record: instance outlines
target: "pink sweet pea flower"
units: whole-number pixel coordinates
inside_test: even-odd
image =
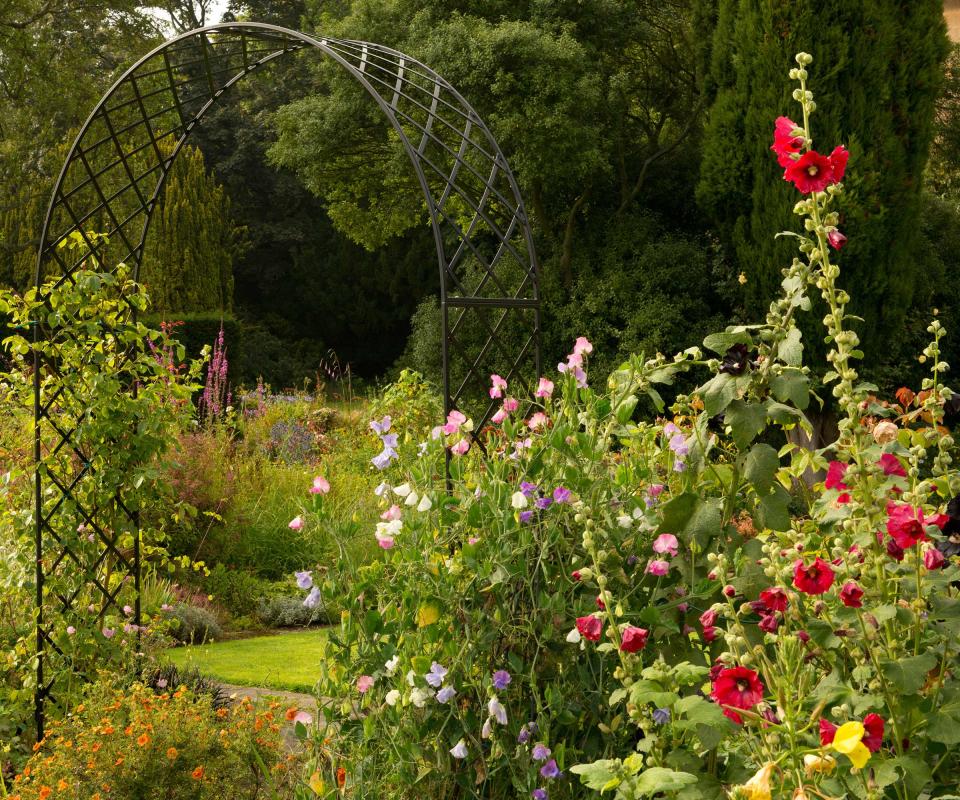
[[[399,506],[394,503],[391,507],[381,514],[381,519],[387,521],[393,521],[401,518],[401,510]]]
[[[288,526],[291,530],[295,531],[299,531],[303,528],[304,524],[302,517],[298,515],[294,519],[289,522]]]
[[[491,422],[498,425],[505,421],[509,415],[507,411],[503,408],[500,408],[491,418]]]
[[[503,410],[509,413],[516,411],[519,407],[519,401],[512,397],[508,397],[504,399],[503,406]]]
[[[312,486],[309,490],[310,494],[327,494],[330,490],[330,486],[327,480],[321,476],[316,476],[313,480]]]
[[[469,438],[461,438],[459,441],[450,447],[451,452],[457,455],[464,455],[469,450],[470,446]]]
[[[590,354],[593,350],[593,345],[588,341],[586,337],[581,336],[576,339],[573,352],[575,355]]]
[[[466,422],[466,418],[464,414],[457,410],[453,410],[448,414],[446,424],[442,428],[442,432],[447,435],[451,435],[457,432],[461,426]]]
[[[357,690],[362,694],[367,692],[373,687],[375,680],[372,676],[366,675],[362,675],[357,679],[356,686]]]
[[[492,385],[489,391],[490,398],[495,399],[503,398],[503,393],[507,387],[507,381],[498,374],[492,374],[491,379]]]
[[[647,573],[658,576],[664,576],[668,574],[670,567],[668,562],[664,560],[651,560],[646,569]]]
[[[391,536],[377,534],[376,536],[379,547],[386,550],[392,549],[394,546],[394,538]]]
[[[554,383],[545,377],[540,377],[537,388],[534,395],[539,398],[547,398],[551,397],[554,390]]]
[[[672,557],[676,557],[678,553],[678,541],[675,535],[669,533],[665,533],[659,535],[654,542],[652,547],[653,551],[661,555],[669,553]]]
[[[527,423],[528,427],[532,430],[538,430],[543,427],[546,427],[549,422],[547,415],[542,412],[535,412],[530,418]]]

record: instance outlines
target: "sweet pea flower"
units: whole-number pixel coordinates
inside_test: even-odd
[[[578,355],[589,354],[593,352],[593,345],[583,336],[581,336],[576,339],[573,351],[574,354]]]
[[[689,452],[689,443],[686,437],[681,433],[676,433],[671,438],[669,442],[669,447],[677,456],[681,457],[686,456]]]
[[[76,632],[76,628],[71,625],[66,628],[67,635],[73,636]]]
[[[559,769],[555,759],[550,759],[540,769],[540,775],[547,779],[553,779],[559,777],[562,773]]]
[[[387,468],[394,459],[398,458],[396,451],[390,448],[386,447],[378,455],[371,459],[371,463],[379,470],[383,470]]]
[[[507,713],[506,708],[502,705],[497,697],[493,695],[488,703],[488,710],[490,717],[496,720],[501,725],[507,725]]]
[[[511,674],[505,670],[497,670],[493,675],[492,680],[494,688],[500,691],[505,690],[512,680]]]
[[[295,572],[295,576],[297,585],[301,590],[307,590],[313,588],[312,571],[302,571],[300,572]]]
[[[468,750],[463,739],[460,739],[454,747],[449,750],[450,754],[456,759],[461,760],[468,758]]]
[[[396,653],[392,658],[385,662],[384,667],[386,672],[388,676],[393,676],[399,664],[399,657]]]
[[[301,516],[298,515],[292,520],[287,524],[289,528],[294,531],[300,531],[304,526],[304,522]]]
[[[356,686],[357,690],[362,694],[367,692],[373,687],[375,680],[372,676],[366,675],[362,675],[357,679]]]
[[[662,560],[651,560],[648,564],[646,571],[647,573],[661,577],[667,575],[670,569],[669,562]]]
[[[535,501],[535,505],[537,509],[541,510],[545,510],[550,507],[553,503],[553,499],[548,496],[543,497],[538,497]]]
[[[551,755],[551,749],[542,743],[538,743],[533,747],[532,754],[532,758],[537,761],[546,761]]]
[[[542,412],[535,412],[527,422],[527,426],[532,430],[536,431],[547,426],[549,422],[547,415]]]
[[[430,671],[424,676],[427,683],[435,688],[439,688],[442,684],[444,679],[448,672],[448,670],[436,661],[432,662]]]
[[[103,627],[102,632],[103,636],[108,639],[112,639],[114,637],[116,630],[108,627]]]
[[[678,548],[679,544],[677,538],[674,534],[664,533],[658,536],[654,542],[652,547],[653,551],[659,554],[665,554],[669,553],[672,557],[676,557],[678,553]]]
[[[390,485],[385,482],[381,482],[374,490],[374,494],[378,497],[382,497],[392,490],[391,489]]]
[[[381,520],[387,521],[391,521],[400,519],[402,514],[400,507],[396,504],[392,504],[389,508],[380,515]]]
[[[466,416],[461,412],[457,410],[452,410],[447,416],[446,424],[442,428],[442,432],[447,435],[451,435],[458,432],[460,428],[466,421]]]
[[[320,604],[321,598],[321,594],[319,588],[314,585],[303,602],[304,606],[311,609],[315,608]]]
[[[503,410],[509,413],[516,411],[519,407],[519,401],[512,397],[506,397],[503,402]]]
[[[134,612],[134,609],[129,605],[124,605],[122,611],[123,609],[123,613],[127,616],[131,616]]]
[[[393,488],[393,493],[399,497],[404,498],[412,492],[412,488],[409,483],[404,483]]]
[[[489,391],[490,398],[495,399],[503,398],[503,393],[507,388],[507,381],[499,375],[495,374],[490,375],[492,385]]]
[[[380,421],[372,420],[369,424],[370,427],[376,434],[381,435],[385,434],[390,430],[392,422],[390,415],[385,415]]]
[[[535,397],[544,399],[551,397],[554,390],[554,383],[545,377],[540,377],[537,387],[535,391]]]
[[[515,509],[519,510],[524,509],[528,506],[528,496],[522,491],[516,491],[511,497],[511,506]]]
[[[533,517],[534,513],[532,510],[525,510],[519,512],[518,517],[519,521],[524,524],[528,523]]]
[[[467,453],[470,448],[470,441],[466,438],[462,438],[449,448],[451,452],[456,455],[461,456]]]
[[[562,486],[559,486],[554,489],[553,495],[553,499],[555,503],[561,504],[570,502],[571,498],[571,494],[570,490]]]
[[[491,422],[498,425],[503,423],[507,418],[509,416],[507,411],[502,408],[493,414],[491,418]]]
[[[429,511],[432,507],[432,502],[428,495],[425,494],[421,499],[417,507],[417,511],[422,512]]]
[[[392,707],[396,705],[399,701],[401,696],[399,690],[393,689],[388,691],[384,699],[387,705]]]
[[[433,690],[416,687],[411,691],[410,699],[414,706],[418,708],[423,708],[429,700],[433,698],[435,694]]]
[[[327,494],[330,490],[330,485],[328,481],[321,476],[316,476],[313,480],[312,486],[309,490],[309,494]]]
[[[437,702],[444,704],[448,703],[457,693],[453,687],[447,686],[442,688],[437,692],[436,697]]]
[[[531,796],[532,800],[548,800],[548,794],[546,789],[541,788],[537,788],[532,791]]]

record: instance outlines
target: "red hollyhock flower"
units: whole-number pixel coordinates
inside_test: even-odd
[[[886,548],[888,555],[896,561],[899,562],[903,561],[905,554],[904,550],[895,540],[891,539],[886,541]]]
[[[837,461],[831,461],[829,465],[824,485],[826,489],[835,489],[842,492],[837,499],[838,504],[844,504],[850,502],[850,495],[845,492],[849,487],[842,481],[848,468],[848,464]]]
[[[782,612],[786,611],[788,600],[786,592],[782,587],[771,587],[760,592],[760,599],[766,608],[771,612],[779,611]]]
[[[605,610],[605,604],[601,597],[597,595],[596,601],[597,608],[601,610]]]
[[[844,605],[850,607],[858,608],[862,607],[862,599],[864,592],[855,581],[848,581],[842,585],[840,592],[840,598]]]
[[[762,701],[764,689],[763,685],[757,673],[745,667],[739,666],[722,670],[713,682],[711,697],[719,704],[740,709],[750,709]],[[738,724],[742,724],[742,719],[739,714],[728,708],[723,713],[729,718]]]
[[[716,627],[710,626],[703,628],[703,637],[705,641],[709,643],[714,641],[717,637],[718,633]]]
[[[700,615],[699,620],[700,624],[705,628],[713,627],[715,625],[717,618],[717,613],[713,609],[709,609]]]
[[[811,150],[802,155],[799,160],[793,161],[785,167],[784,179],[793,183],[802,194],[809,194],[822,191],[834,181],[833,172],[833,166],[829,158]]]
[[[590,641],[599,641],[602,629],[602,621],[598,617],[591,615],[577,618],[576,623],[576,627],[582,637]]]
[[[872,752],[876,752],[881,749],[885,723],[882,717],[874,713],[866,715],[862,723],[865,729],[865,734],[862,739],[863,744]]]
[[[828,244],[837,251],[841,250],[847,241],[847,237],[836,228],[833,228],[828,231],[827,236]]]
[[[825,719],[821,717],[819,721],[819,734],[821,747],[825,747],[833,742],[838,727]]]
[[[795,562],[793,585],[801,591],[807,594],[816,595],[825,593],[833,583],[835,575],[830,565],[818,556],[810,566],[806,566],[801,558]]]
[[[882,468],[885,475],[890,476],[906,477],[906,472],[899,459],[893,453],[883,453],[877,463]]]
[[[943,554],[939,549],[932,548],[924,552],[923,557],[924,566],[929,570],[933,570],[941,568],[945,562],[945,558]]]
[[[645,647],[649,633],[648,630],[632,626],[628,626],[623,632],[621,642],[620,650],[625,652],[632,653],[637,652]]]
[[[766,632],[773,633],[778,629],[779,622],[775,614],[772,613],[767,615],[763,615],[758,625],[760,629]]]
[[[782,167],[786,167],[794,160],[789,156],[800,152],[804,141],[803,137],[792,136],[792,131],[800,127],[787,117],[781,116],[775,121],[774,140],[770,148],[777,156],[778,163]]]
[[[849,153],[844,146],[838,146],[833,151],[829,157],[832,169],[832,182],[839,182],[843,179],[846,167],[849,157]]]
[[[935,525],[942,528],[948,518],[944,515],[938,514],[925,519],[921,510],[907,504],[887,503],[887,531],[900,548],[905,550],[927,539],[925,529],[929,525]]]

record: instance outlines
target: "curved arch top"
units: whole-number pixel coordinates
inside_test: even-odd
[[[540,303],[537,262],[531,230],[516,180],[495,139],[473,107],[442,77],[418,60],[390,48],[368,42],[320,37],[261,23],[225,23],[188,32],[159,46],[130,67],[103,96],[84,124],[68,154],[51,197],[43,227],[36,272],[37,287],[71,280],[91,255],[107,270],[124,262],[138,278],[150,224],[171,167],[190,134],[221,97],[242,78],[278,58],[298,51],[317,50],[343,68],[380,108],[410,161],[422,193],[436,245],[440,279],[444,403],[447,413],[471,398],[483,398],[471,407],[478,432],[496,409],[487,395],[489,374],[494,371],[519,384],[515,392],[529,391],[528,381],[540,374]],[[69,673],[70,665],[54,638],[56,621],[75,611],[76,596],[49,591],[47,580],[75,569],[89,570],[89,583],[100,591],[99,619],[119,607],[118,594],[95,577],[110,551],[115,580],[130,578],[135,588],[135,622],[139,625],[139,534],[129,558],[115,547],[110,518],[133,531],[140,530],[133,485],[120,489],[108,508],[87,507],[82,498],[92,467],[77,437],[78,424],[86,412],[85,398],[73,396],[61,379],[67,367],[34,350],[35,423],[34,433],[37,624],[37,725],[42,737],[44,702],[54,697],[58,669],[44,672],[47,659],[58,659],[59,669]],[[76,529],[78,519],[95,532],[89,538],[100,554],[81,564],[62,533]],[[83,256],[59,245],[78,236],[85,245]],[[34,337],[45,336],[43,315],[38,315]]]

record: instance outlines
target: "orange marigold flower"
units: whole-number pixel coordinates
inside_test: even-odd
[[[178,752],[175,747],[171,747],[166,750],[166,755],[169,760],[175,760],[178,756]]]
[[[128,725],[124,730],[124,734],[128,736],[132,735],[132,726]]]
[[[115,766],[119,766],[123,763],[125,759],[124,756],[119,756],[115,762]]]
[[[287,709],[285,713],[285,717],[287,721],[293,721],[295,718],[298,711],[297,707],[294,706]]]
[[[52,788],[46,785],[42,785],[39,791],[38,797],[42,800],[46,800],[53,792]]]
[[[146,746],[150,741],[149,737],[146,733],[142,733],[137,739],[137,744],[141,747]]]
[[[94,753],[98,752],[101,748],[102,744],[100,742],[96,742],[91,746],[91,751]]]
[[[204,766],[198,766],[191,772],[191,777],[196,780],[201,780],[204,775]]]
[[[58,783],[57,788],[58,790],[62,791],[68,788],[69,784],[63,779],[61,778]]]

